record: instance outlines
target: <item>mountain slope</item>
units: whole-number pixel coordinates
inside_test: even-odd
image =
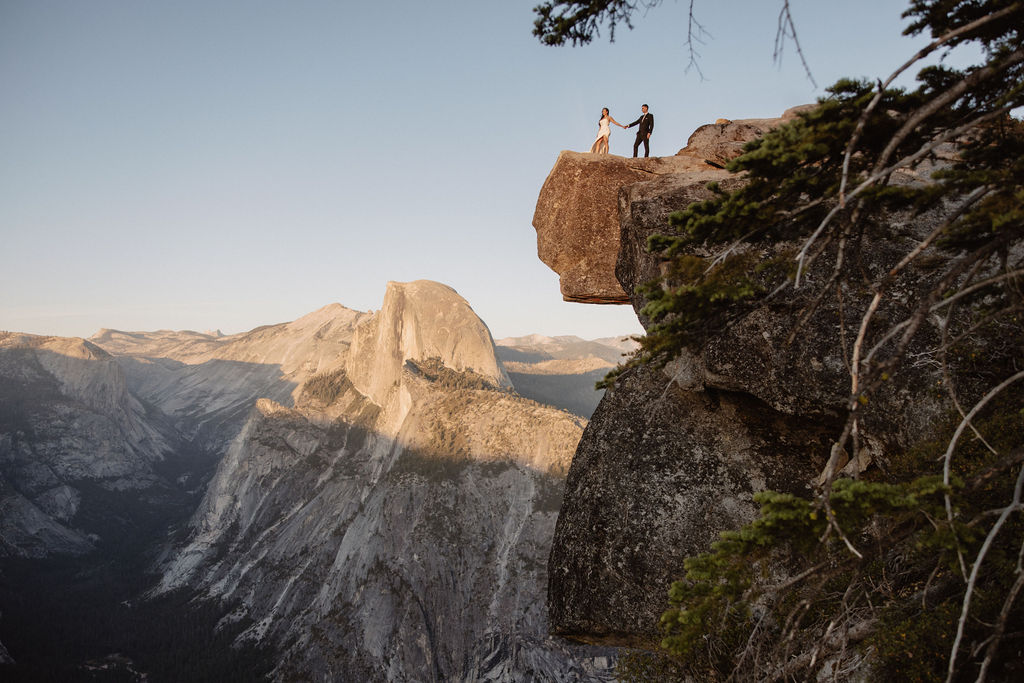
[[[361,322],[342,368],[310,378],[298,391],[295,409],[261,399],[230,447],[192,521],[190,538],[165,562],[160,592],[186,588],[233,606],[232,619],[252,620],[242,639],[271,644],[283,651],[274,678],[308,677],[341,680],[604,680],[610,663],[605,652],[573,649],[546,636],[546,558],[568,464],[584,424],[578,417],[512,395],[489,333],[464,300],[448,287],[424,282],[390,283],[381,310]]]
[[[9,336],[0,341],[0,538],[20,554],[79,553],[47,565],[0,562],[0,638],[18,663],[13,672],[40,671],[56,679],[73,675],[88,660],[130,677],[140,670],[155,680],[193,680],[217,671],[263,671],[271,661],[275,680],[609,681],[610,651],[568,645],[547,636],[546,562],[568,465],[586,420],[516,395],[487,328],[457,292],[436,282],[389,283],[380,311],[364,314],[333,303],[298,320],[228,336],[191,332],[100,332],[89,341]],[[141,600],[146,565],[160,572],[157,588]],[[135,530],[118,545],[116,531],[127,523]]]
[[[102,330],[89,340],[111,353],[123,368],[132,391],[174,419],[177,428],[184,436],[208,447],[221,448],[236,433],[257,398],[270,398],[286,405],[293,405],[295,389],[310,375],[335,368],[348,350],[356,326],[367,314],[331,304],[292,322],[263,326],[238,335],[222,336],[187,331],[129,332]]]
[[[165,435],[154,426],[146,408],[128,391],[123,371],[105,351],[82,339],[4,333],[0,335],[0,533],[0,556],[42,557],[53,554],[81,554],[93,549],[98,529],[83,528],[78,517],[83,505],[83,487],[100,492],[138,491],[154,487],[160,479],[153,469],[171,449]],[[87,496],[84,504],[89,512],[100,503]]]

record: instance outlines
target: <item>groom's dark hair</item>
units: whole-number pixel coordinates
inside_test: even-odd
[[[647,104],[643,104],[642,107],[647,107],[649,108]]]

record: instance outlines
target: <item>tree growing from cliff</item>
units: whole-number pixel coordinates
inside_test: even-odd
[[[710,553],[688,560],[688,577],[674,584],[663,622],[666,649],[700,679],[804,679],[827,671],[840,681],[868,657],[878,675],[908,680],[980,680],[1022,676],[1024,561],[1024,153],[1024,125],[1010,114],[1024,103],[1024,2],[1007,0],[912,0],[906,13],[909,34],[928,34],[932,41],[882,82],[839,81],[815,109],[752,144],[728,168],[746,177],[742,188],[687,207],[647,246],[664,259],[663,277],[645,289],[648,330],[638,355],[619,372],[641,363],[662,363],[706,344],[756,306],[795,301],[801,306],[787,343],[799,345],[802,327],[827,307],[838,312],[836,339],[849,375],[844,414],[813,499],[764,491],[760,518],[744,529],[726,533]],[[892,396],[917,369],[932,367],[941,379],[929,390],[950,409],[947,423],[933,425],[933,438],[886,455],[873,469],[845,466],[866,451],[866,429],[882,396]],[[539,8],[538,33],[578,41],[572,27],[590,36],[600,19],[626,23],[637,5],[626,2],[552,2]],[[982,60],[969,68],[924,67],[913,90],[892,88],[894,79],[926,58],[968,45],[980,48]],[[570,5],[591,9],[552,23],[541,8]],[[924,217],[937,216],[925,234],[904,228],[893,217]],[[876,236],[903,246],[891,254],[865,253]]]

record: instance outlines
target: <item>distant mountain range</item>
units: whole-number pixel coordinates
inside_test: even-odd
[[[560,407],[589,419],[603,395],[603,390],[596,390],[594,385],[636,348],[637,343],[628,337],[587,340],[574,336],[545,337],[539,334],[496,340],[497,353],[518,393],[539,402]]]
[[[380,311],[366,314],[334,303],[299,319],[234,335],[181,331],[129,332],[104,329],[88,340],[3,334],[0,343],[0,635],[14,673],[78,671],[83,665],[149,673],[151,681],[198,675],[245,650],[210,651],[170,677],[159,653],[173,649],[151,619],[156,604],[179,620],[208,614],[205,628],[268,655],[259,665],[276,679],[389,680],[610,680],[610,652],[571,646],[546,636],[546,563],[566,470],[589,414],[601,396],[593,386],[631,347],[631,341],[532,336],[493,341],[486,326],[455,291],[437,282],[389,283]],[[66,646],[68,628],[48,629],[43,622],[67,607],[65,594],[100,606],[74,617],[116,624],[74,635],[85,643],[77,650]],[[128,633],[142,614],[148,627]]]

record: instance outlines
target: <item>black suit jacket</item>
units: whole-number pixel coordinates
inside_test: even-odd
[[[648,112],[627,126],[628,129],[639,124],[638,134],[641,138],[645,138],[647,134],[653,133],[654,127],[654,115]]]

